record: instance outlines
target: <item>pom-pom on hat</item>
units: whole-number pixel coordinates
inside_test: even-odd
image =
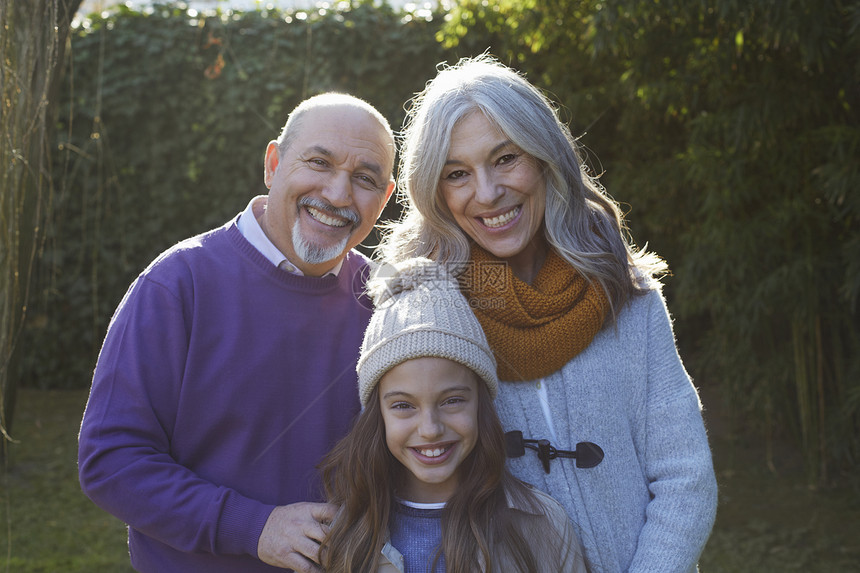
[[[470,368],[486,383],[491,396],[495,398],[498,388],[496,363],[481,326],[455,280],[442,265],[424,258],[414,258],[394,266],[382,265],[375,272],[367,288],[374,301],[375,309],[365,333],[357,368],[360,399],[362,406],[366,406],[370,395],[381,377],[390,369],[407,360],[424,357],[437,357],[449,359]]]

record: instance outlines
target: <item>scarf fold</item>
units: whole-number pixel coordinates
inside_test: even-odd
[[[609,307],[607,296],[599,283],[590,283],[551,247],[545,262],[531,285],[516,278],[508,264],[477,245],[472,245],[470,262],[460,279],[462,288],[483,328],[497,361],[499,379],[507,381],[529,381],[545,377],[558,370],[587,347],[602,326]]]

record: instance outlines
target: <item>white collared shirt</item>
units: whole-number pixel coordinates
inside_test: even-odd
[[[238,219],[237,225],[240,232],[255,248],[276,266],[293,274],[304,276],[303,272],[286,257],[272,242],[265,234],[259,222],[258,218],[266,208],[268,198],[265,194],[252,198]],[[324,275],[338,275],[343,265],[343,259],[341,259],[334,268]]]

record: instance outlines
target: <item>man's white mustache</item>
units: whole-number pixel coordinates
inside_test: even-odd
[[[304,206],[311,207],[318,210],[333,216],[343,218],[349,220],[355,226],[359,225],[361,218],[358,213],[348,208],[338,208],[320,199],[311,197],[303,197],[298,202],[300,206]]]

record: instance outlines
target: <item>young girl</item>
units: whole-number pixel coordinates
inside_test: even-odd
[[[498,388],[496,364],[481,327],[453,279],[439,266],[423,258],[406,262],[393,277],[371,286],[376,308],[366,332],[358,364],[359,396],[364,409],[349,434],[337,444],[321,465],[328,501],[341,507],[320,550],[321,562],[326,572],[363,573],[382,571],[473,572],[521,572],[550,573],[586,571],[580,542],[563,508],[548,496],[515,479],[506,468],[503,431],[492,402]]]

